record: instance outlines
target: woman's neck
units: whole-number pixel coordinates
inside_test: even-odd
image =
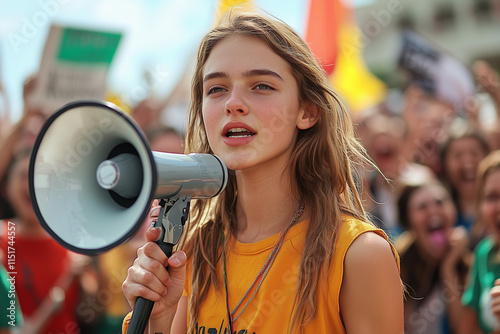
[[[247,243],[256,242],[283,231],[289,224],[293,216],[299,201],[292,194],[291,180],[288,173],[278,173],[274,174],[268,171],[261,173],[257,173],[250,171],[236,172],[238,188],[236,237],[241,242]],[[305,215],[298,220],[303,220]]]
[[[466,217],[474,217],[475,215],[476,209],[475,200],[475,196],[476,195],[472,194],[466,197],[463,196],[459,198],[459,206],[461,214]]]

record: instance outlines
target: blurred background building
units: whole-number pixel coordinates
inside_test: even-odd
[[[375,0],[368,4],[356,8],[355,15],[357,23],[363,37],[364,57],[366,63],[372,72],[386,81],[390,82],[394,69],[396,51],[399,47],[400,30],[406,28],[412,29],[427,38],[445,51],[451,54],[466,65],[470,65],[474,61],[480,59],[485,60],[498,71],[500,67],[500,0],[423,0],[419,1],[401,0]]]

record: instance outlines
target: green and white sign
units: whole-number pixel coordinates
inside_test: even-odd
[[[117,50],[122,36],[120,32],[101,31],[53,25],[50,29],[44,50],[40,67],[34,99],[30,102],[47,113],[52,113],[69,102],[82,99],[104,99],[107,86],[107,74]]]

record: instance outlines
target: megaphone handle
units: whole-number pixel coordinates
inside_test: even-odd
[[[155,302],[149,300],[142,297],[138,297],[136,301],[128,329],[127,334],[143,334],[146,328],[152,310]],[[160,240],[156,242],[168,257],[171,257],[174,245],[162,242]]]
[[[130,320],[129,327],[127,333],[130,334],[143,334],[146,328],[152,310],[154,305],[153,301],[146,299],[142,297],[138,297],[136,301],[132,315]]]
[[[170,258],[173,252],[173,249],[174,245],[172,244],[166,243],[159,241],[156,242],[162,250],[167,256],[169,258]]]
[[[160,204],[162,207],[159,213],[159,217],[153,226],[162,228],[162,232],[160,237],[156,242],[165,254],[169,257],[172,255],[174,244],[164,241],[165,239],[166,228],[164,224],[164,216],[169,213],[172,208],[175,207],[183,214],[174,215],[175,218],[166,221],[171,221],[175,224],[173,230],[175,230],[181,233],[189,211],[190,197],[184,196],[180,202],[176,199],[169,201],[162,200]],[[137,298],[127,332],[129,334],[143,334],[146,328],[152,310],[155,303],[142,297]],[[173,235],[169,234],[167,235],[170,237]]]

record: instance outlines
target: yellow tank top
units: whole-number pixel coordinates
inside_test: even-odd
[[[300,258],[304,247],[306,230],[308,221],[303,221],[290,229],[274,262],[258,291],[243,311],[247,298],[236,311],[233,317],[239,316],[233,322],[233,332],[262,334],[273,333],[287,333],[292,320],[292,311],[296,290]],[[336,243],[332,266],[328,276],[328,280],[319,284],[316,292],[317,302],[316,315],[304,328],[304,333],[345,333],[340,314],[339,299],[344,269],[343,264],[347,249],[358,236],[366,232],[377,233],[389,242],[384,232],[371,225],[352,218],[347,218],[342,223]],[[276,241],[276,235],[258,242],[249,244],[237,242],[227,258],[227,279],[230,310],[234,309],[253,282],[270,254]],[[197,324],[194,333],[224,333],[228,321],[224,289],[217,291],[211,289],[201,307]],[[184,295],[190,296],[191,291],[190,276],[193,269],[188,262]],[[217,269],[219,282],[223,282],[222,265],[220,260]],[[393,247],[395,258],[399,267],[399,259]],[[295,328],[292,333],[300,333]]]

